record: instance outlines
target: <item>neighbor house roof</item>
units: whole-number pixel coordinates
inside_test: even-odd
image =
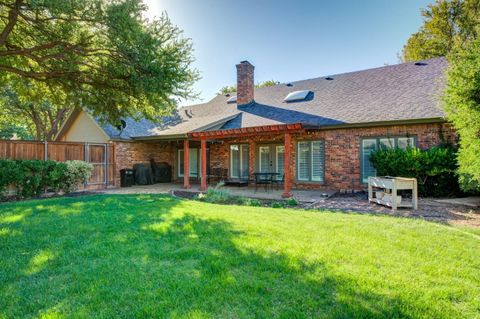
[[[439,104],[447,62],[445,58],[434,58],[417,63],[411,62],[354,72],[333,75],[255,89],[254,102],[247,105],[240,105],[226,102],[234,93],[227,95],[218,95],[207,103],[183,107],[177,110],[175,114],[156,123],[146,120],[136,121],[128,118],[126,128],[121,132],[116,128],[109,125],[103,126],[106,132],[113,138],[157,138],[182,135],[196,131],[242,128],[269,125],[299,123],[320,128],[347,125],[362,125],[368,123],[374,123],[442,120],[444,114]],[[294,102],[284,102],[285,98],[290,92],[308,89],[311,93],[306,100]]]

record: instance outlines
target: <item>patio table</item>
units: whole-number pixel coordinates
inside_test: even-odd
[[[279,173],[267,172],[256,172],[254,173],[255,181],[254,179],[255,185],[255,192],[257,191],[258,187],[258,185],[264,185],[265,187],[265,191],[268,192],[268,186],[273,184],[274,179],[275,179],[280,175]]]

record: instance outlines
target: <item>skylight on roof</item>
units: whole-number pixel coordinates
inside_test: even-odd
[[[236,103],[237,101],[237,96],[235,95],[233,96],[231,96],[227,101],[227,103]]]
[[[303,90],[299,91],[294,91],[290,93],[285,97],[284,101],[286,102],[290,102],[306,100],[313,92],[308,90]]]

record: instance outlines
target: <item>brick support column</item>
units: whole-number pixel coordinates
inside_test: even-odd
[[[291,148],[292,141],[291,136],[289,133],[285,133],[284,142],[284,191],[281,197],[288,198],[292,197],[292,191],[291,193],[292,183],[292,168],[290,164],[291,162],[291,152],[292,146]]]
[[[249,178],[254,176],[255,170],[255,143],[253,139],[249,139],[249,161],[248,166],[249,164]]]
[[[188,189],[191,188],[190,181],[190,172],[189,170],[190,166],[190,162],[189,149],[190,151],[189,144],[189,140],[187,139],[185,140],[184,141],[184,188]]]
[[[202,138],[201,143],[201,185],[200,190],[202,191],[206,191],[207,189],[207,153],[206,140]]]

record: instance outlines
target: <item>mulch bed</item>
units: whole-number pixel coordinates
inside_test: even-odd
[[[305,209],[329,210],[353,213],[378,214],[388,215],[402,217],[417,218],[446,224],[450,223],[467,226],[480,227],[480,208],[474,208],[466,206],[443,203],[438,202],[431,198],[419,198],[419,210],[413,211],[412,209],[400,208],[394,214],[390,208],[380,205],[368,202],[368,196],[366,192],[346,194],[338,193],[327,199],[311,203],[301,203],[297,206],[290,206],[288,208]],[[172,195],[187,199],[195,199],[199,192],[175,190]],[[277,200],[259,200],[262,207],[270,207],[275,203],[281,202]]]
[[[415,211],[407,208],[399,208],[395,214],[391,209],[387,207],[373,203],[368,203],[368,195],[364,192],[354,194],[337,194],[323,201],[319,201],[313,204],[311,208],[320,209],[326,209],[347,212],[383,214],[395,216],[418,218],[443,223],[451,223],[471,226],[480,227],[480,208],[474,208],[462,205],[457,205],[438,202],[431,198],[419,198],[419,209]]]
[[[195,197],[201,192],[186,191],[178,190],[174,190],[173,192],[172,190],[172,195],[178,197],[191,200],[196,198]]]

